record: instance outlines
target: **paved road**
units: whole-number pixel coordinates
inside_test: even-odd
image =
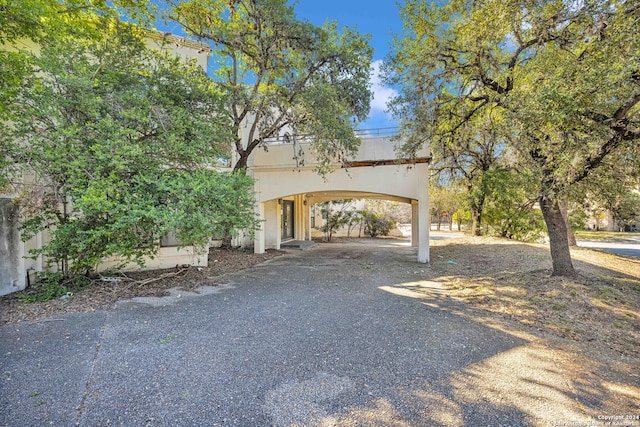
[[[5,426],[166,426],[417,425],[421,426],[542,425],[534,414],[556,414],[554,404],[560,402],[563,414],[571,414],[575,390],[568,390],[565,397],[557,397],[567,382],[557,366],[557,357],[529,347],[523,339],[473,320],[465,307],[448,299],[433,282],[420,282],[422,267],[414,262],[416,251],[405,242],[380,240],[376,245],[326,245],[277,258],[256,268],[226,276],[226,284],[210,288],[200,295],[177,294],[172,298],[123,303],[114,311],[64,315],[35,322],[0,327],[0,425]],[[425,292],[420,299],[411,289],[420,286],[433,286],[433,293]]]
[[[640,236],[630,235],[632,236],[624,237],[628,240],[626,242],[620,241],[585,240],[578,240],[578,246],[592,248],[600,249],[604,251],[616,254],[640,258]]]

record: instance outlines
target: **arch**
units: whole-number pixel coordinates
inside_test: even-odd
[[[414,165],[410,168],[403,166],[393,166],[384,166],[348,169],[339,169],[324,177],[319,175],[311,168],[296,170],[257,170],[253,172],[253,176],[256,180],[255,190],[257,194],[257,199],[261,202],[284,197],[295,194],[311,194],[331,192],[358,193],[363,193],[401,198],[407,200],[419,200],[423,192],[427,192],[428,186],[423,186],[428,178],[428,165]]]
[[[418,164],[410,167],[395,165],[372,166],[347,169],[337,169],[330,175],[323,177],[318,175],[312,167],[293,170],[289,168],[257,168],[252,171],[255,179],[256,203],[256,213],[263,222],[262,229],[257,232],[254,243],[254,250],[260,254],[268,248],[279,249],[281,243],[279,229],[281,210],[278,200],[293,200],[295,216],[295,240],[311,240],[310,205],[320,201],[353,198],[371,198],[391,200],[412,204],[412,245],[418,246],[418,261],[424,263],[429,261],[428,239],[429,227],[428,202],[428,164]]]

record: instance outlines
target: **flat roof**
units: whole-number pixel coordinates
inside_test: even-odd
[[[204,52],[211,53],[212,51],[211,47],[207,44],[202,42],[185,37],[178,36],[168,32],[162,32],[150,30],[147,30],[147,35],[150,39],[159,40],[165,40],[169,42],[180,46],[184,46]]]

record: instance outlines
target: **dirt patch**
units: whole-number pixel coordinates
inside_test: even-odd
[[[552,277],[548,248],[541,245],[526,244],[500,239],[468,238],[432,242],[432,261],[428,276],[445,288],[449,296],[472,305],[486,313],[534,328],[543,333],[585,344],[592,350],[606,353],[611,351],[634,358],[640,357],[640,260],[581,248],[572,249],[572,256],[579,275],[570,278]]]
[[[88,287],[74,291],[73,297],[68,299],[55,299],[50,301],[26,303],[22,300],[36,292],[32,289],[0,297],[0,324],[13,323],[24,321],[31,321],[58,314],[72,312],[88,312],[114,308],[116,301],[140,297],[156,297],[168,295],[168,290],[175,287],[187,290],[193,290],[204,285],[214,286],[224,282],[221,276],[225,274],[239,271],[261,263],[285,253],[284,251],[268,250],[263,254],[255,254],[249,251],[234,249],[210,249],[208,267],[180,266],[171,269],[134,272],[114,276],[118,281],[108,281],[96,280]]]

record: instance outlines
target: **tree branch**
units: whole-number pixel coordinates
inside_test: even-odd
[[[622,143],[624,139],[622,133],[617,133],[605,143],[595,152],[585,160],[582,167],[575,169],[578,171],[574,176],[569,179],[569,184],[575,184],[581,181],[589,175],[591,171],[598,167],[606,156],[614,150]]]
[[[632,108],[640,102],[640,92],[633,96],[626,102],[612,115],[615,120],[623,120],[627,115]]]

